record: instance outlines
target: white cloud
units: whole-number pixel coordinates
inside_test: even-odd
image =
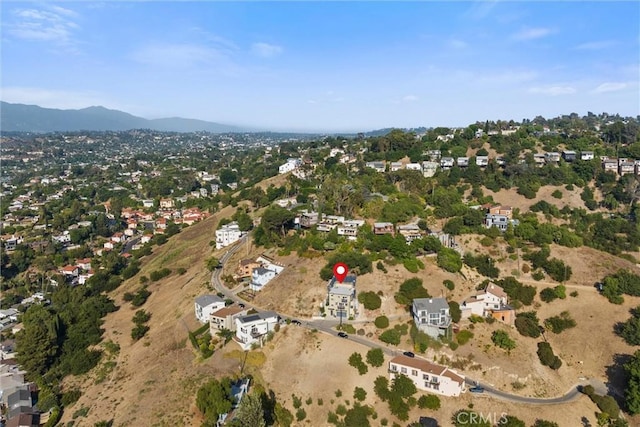
[[[256,42],[251,47],[251,52],[255,55],[264,58],[270,58],[278,55],[283,52],[283,48],[280,46],[266,43],[262,42]]]
[[[583,50],[600,50],[608,48],[614,46],[616,43],[610,40],[604,40],[602,41],[597,41],[587,42],[577,45],[574,49]]]
[[[458,39],[453,39],[448,42],[449,46],[455,49],[463,49],[467,47],[468,45],[468,43]]]
[[[619,91],[624,89],[628,87],[628,83],[618,82],[606,82],[601,84],[593,90],[593,93],[603,93]]]
[[[80,16],[72,10],[56,6],[48,6],[46,10],[33,8],[27,9],[14,9],[12,12],[12,19],[4,25],[6,31],[9,36],[24,40],[55,43],[58,47],[66,47],[67,52],[74,49],[77,42],[74,38],[75,34],[79,27],[75,20]]]
[[[554,85],[556,86],[538,87],[529,88],[529,92],[535,94],[549,95],[550,96],[568,95],[576,93],[578,91],[574,87],[570,86],[562,85]]]
[[[402,100],[405,102],[414,102],[419,100],[419,98],[417,96],[413,95],[407,95],[402,98]]]
[[[522,41],[531,40],[542,38],[548,36],[554,32],[552,29],[543,27],[538,27],[536,28],[527,28],[523,29],[517,33],[512,36],[513,39]]]

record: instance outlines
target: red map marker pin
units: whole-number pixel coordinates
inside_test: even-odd
[[[348,268],[346,264],[342,263],[336,263],[333,268],[334,275],[339,282],[342,283],[346,277],[348,272]]]

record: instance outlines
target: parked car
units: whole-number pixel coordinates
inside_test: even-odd
[[[477,385],[477,386],[472,387],[468,390],[472,393],[482,393],[484,392],[484,388],[481,386]]]
[[[302,324],[299,320],[294,319],[290,321],[292,322],[290,323],[300,326]]]
[[[415,354],[414,353],[409,351],[405,351],[404,353],[403,351],[403,355],[407,356],[408,357],[414,358],[415,356]]]
[[[238,304],[240,308],[244,309],[245,308],[245,304],[241,303]]]
[[[339,332],[337,335],[342,338],[348,338],[348,334],[344,332]]]

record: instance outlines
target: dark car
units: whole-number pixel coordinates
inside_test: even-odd
[[[237,304],[239,305],[239,307],[244,309],[245,308],[245,304],[241,303]]]
[[[403,351],[403,355],[409,357],[414,358],[415,356],[415,354],[414,353],[409,351],[405,351],[404,353]]]
[[[485,389],[481,386],[476,386],[472,387],[468,390],[472,393],[483,393]]]
[[[337,335],[342,338],[348,338],[348,334],[344,332],[339,332]]]
[[[299,326],[299,325],[303,324],[298,320],[294,319],[290,321],[292,322],[291,323]]]

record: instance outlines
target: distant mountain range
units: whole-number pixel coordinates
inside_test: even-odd
[[[16,131],[20,132],[91,131],[103,131],[108,130],[117,131],[135,129],[148,129],[160,131],[190,132],[205,131],[215,133],[243,132],[256,131],[250,129],[199,120],[174,117],[150,120],[132,115],[121,111],[108,109],[100,106],[94,106],[77,110],[67,110],[44,108],[35,105],[15,104],[0,101],[0,130],[7,132]]]

